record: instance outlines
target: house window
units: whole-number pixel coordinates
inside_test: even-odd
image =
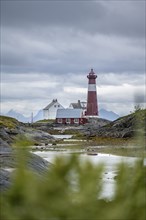
[[[66,120],[66,123],[70,124],[71,121],[68,117]]]
[[[73,120],[75,121],[73,122],[78,124],[79,123],[79,119],[77,118],[76,118]]]
[[[62,123],[62,119],[60,118],[58,119],[57,120],[58,123]]]
[[[57,106],[60,107],[60,105]]]
[[[56,107],[56,105],[53,106]]]

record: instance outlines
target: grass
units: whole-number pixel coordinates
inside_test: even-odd
[[[115,155],[119,156],[134,157],[146,157],[146,152],[142,149],[144,148],[137,148],[135,147],[131,148],[123,147],[117,146],[119,147],[114,146],[114,147],[107,146],[104,148],[98,148],[97,151],[98,153],[102,153]]]
[[[86,140],[92,142],[92,145],[99,145],[103,146],[104,145],[108,145],[110,146],[121,145],[119,146],[127,144],[131,142],[131,139],[116,138],[108,137],[98,137],[94,136],[96,137],[90,137]]]
[[[142,109],[138,110],[128,115],[118,118],[116,121],[121,120],[119,119],[124,119],[128,117],[129,117],[129,115],[134,116],[134,117],[139,119],[141,121],[145,120],[146,116],[146,109]]]
[[[93,140],[87,141],[73,141],[70,139],[69,141],[59,140],[57,141],[51,146],[47,148],[44,147],[43,150],[50,151],[75,150],[79,151],[80,154],[81,153],[80,150],[84,150],[84,152],[89,152],[93,150],[94,152],[99,153],[111,154],[119,156],[136,157],[146,157],[146,152],[143,147],[137,147],[136,142],[134,142],[131,140],[126,140],[124,141],[116,139],[112,139],[112,141],[109,139],[99,139],[98,142],[92,141]],[[34,151],[36,150],[38,149],[34,149]],[[132,144],[133,142],[133,146]],[[61,147],[60,145],[61,143]]]
[[[37,123],[46,123],[53,124],[55,121],[55,119],[43,119],[45,120],[40,120],[34,123],[34,124]]]
[[[72,145],[68,146],[62,145],[64,146],[53,146],[55,147],[51,150],[58,150],[58,151],[62,149],[67,150],[85,150],[85,152],[89,152],[93,150],[94,148],[94,153],[99,153],[110,154],[119,156],[134,157],[146,157],[146,151],[145,151],[141,148],[135,148],[137,147],[130,148],[119,146],[118,147],[114,146],[115,147],[107,146],[97,146],[92,147],[90,146],[76,145]],[[88,151],[87,150],[88,148]]]
[[[73,129],[67,129],[64,127],[61,128],[63,129],[55,129],[49,130],[49,134],[54,135],[73,135],[72,139],[73,138],[78,139],[86,139],[86,137],[81,133],[80,132],[78,129],[74,129],[74,126]]]
[[[19,122],[15,119],[10,117],[4,116],[0,116],[0,126],[2,127],[6,127],[10,129],[14,128],[21,122]]]

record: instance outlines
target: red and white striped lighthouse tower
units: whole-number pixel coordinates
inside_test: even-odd
[[[87,76],[88,80],[89,78],[88,84],[88,88],[87,103],[87,107],[86,116],[98,116],[98,105],[97,100],[96,85],[96,80],[97,76],[94,72],[92,68],[90,72]]]

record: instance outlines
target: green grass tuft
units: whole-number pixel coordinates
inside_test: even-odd
[[[20,123],[15,119],[10,117],[4,116],[0,116],[0,126],[2,127],[6,127],[12,129],[10,128],[14,128]]]

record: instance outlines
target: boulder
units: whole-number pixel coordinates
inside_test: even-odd
[[[19,166],[18,161],[20,160],[16,157],[16,153],[14,150],[13,153],[4,153],[0,155],[0,163],[1,167],[0,172],[0,183],[1,191],[8,189],[11,185],[11,173],[16,171],[11,171],[9,170],[13,170],[9,168],[17,169]],[[44,178],[44,175],[53,165],[45,160],[39,156],[32,153],[27,153],[26,163],[24,169],[30,170],[35,173],[42,178]]]
[[[7,189],[11,186],[11,179],[10,181],[11,172],[8,171],[3,169],[0,169],[0,191],[3,191]]]
[[[118,119],[103,126],[97,127],[99,126],[95,126],[85,127],[84,134],[88,136],[93,136],[95,135],[101,137],[105,137],[122,138],[129,138],[133,137],[138,130],[141,129],[141,133],[142,131],[144,136],[146,132],[146,127],[143,125],[146,124],[146,110],[141,110],[141,111],[125,116]],[[100,123],[99,124],[100,126]]]

